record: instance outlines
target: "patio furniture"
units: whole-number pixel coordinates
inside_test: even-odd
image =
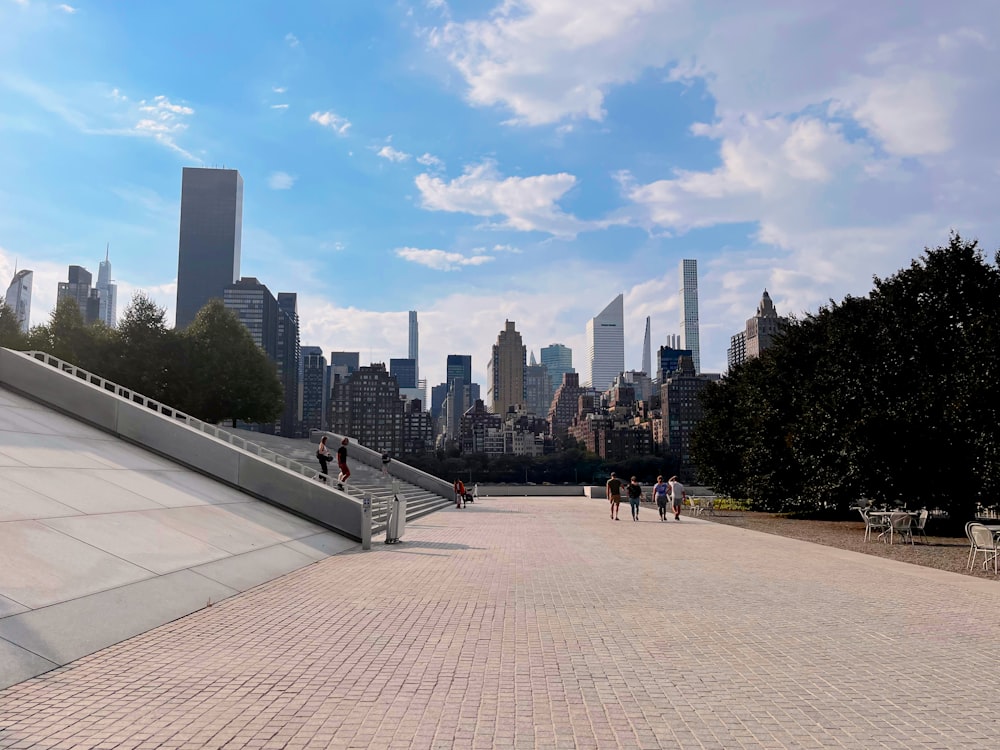
[[[890,514],[888,520],[888,530],[889,544],[892,545],[894,536],[898,534],[904,539],[908,538],[912,546],[913,542],[912,527],[913,519],[913,515],[905,511],[897,511]],[[879,536],[885,537],[886,531]]]
[[[888,527],[888,519],[886,514],[882,513],[874,513],[868,510],[864,507],[857,507],[858,510],[865,523],[864,541],[870,541],[873,531],[877,532],[880,534]]]
[[[923,538],[926,543],[926,533],[925,529],[929,516],[929,510],[923,509],[918,514],[912,527],[911,531],[919,533]]]
[[[998,571],[997,561],[1000,551],[995,533],[985,525],[977,523],[973,523],[968,526],[968,531],[972,544],[970,571],[980,551],[984,554],[983,567],[985,571],[989,562],[993,562],[995,576]]]

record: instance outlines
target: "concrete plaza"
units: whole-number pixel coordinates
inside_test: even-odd
[[[609,520],[606,502],[581,498],[503,498],[436,513],[410,525],[403,544],[331,557],[0,693],[0,748],[809,748],[979,748],[995,746],[1000,732],[995,705],[1000,689],[1000,589],[995,583],[693,519],[660,524],[654,511],[643,507],[640,522]]]

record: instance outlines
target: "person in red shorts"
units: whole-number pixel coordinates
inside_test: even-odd
[[[338,490],[344,490],[344,484],[349,478],[351,474],[347,464],[347,446],[349,443],[349,438],[345,437],[341,440],[341,444],[337,451],[337,459],[340,472],[338,478]]]

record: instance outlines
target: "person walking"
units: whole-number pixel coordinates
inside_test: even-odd
[[[461,479],[456,479],[453,485],[456,499],[456,508],[463,508],[465,504],[465,486]]]
[[[383,452],[381,456],[381,464],[382,478],[387,479],[389,475],[388,472],[388,466],[391,461],[391,458],[388,452]]]
[[[634,475],[627,486],[627,490],[633,521],[638,521],[638,514],[641,500],[643,496],[642,488]]]
[[[612,472],[609,479],[606,484],[606,488],[607,494],[611,508],[611,518],[618,521],[618,514],[621,498],[621,493],[622,481],[616,477],[615,473]]]
[[[680,514],[684,499],[686,499],[687,494],[683,485],[676,476],[672,476],[669,481],[670,493],[672,500],[672,508],[676,522],[680,520]]]
[[[344,437],[337,452],[337,458],[339,470],[338,483],[338,489],[343,490],[345,484],[348,480],[351,474],[347,464],[347,446],[349,443],[349,439]]]
[[[327,444],[328,437],[324,434],[321,438],[316,454],[316,456],[320,464],[320,469],[321,473],[319,478],[323,483],[328,483],[328,465],[333,459],[333,455],[329,450]]]
[[[667,507],[667,500],[670,490],[669,486],[663,479],[662,475],[657,477],[657,482],[652,491],[653,497],[656,502],[661,522],[666,521]]]

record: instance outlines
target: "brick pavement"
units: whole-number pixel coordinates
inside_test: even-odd
[[[999,729],[994,708],[1000,686],[996,655],[1000,636],[1000,584],[697,520],[662,523],[645,507],[640,522],[608,520],[602,500],[509,498],[483,500],[467,509],[441,511],[411,525],[402,545],[334,557],[0,693],[0,748],[667,748],[978,748],[996,746]]]

